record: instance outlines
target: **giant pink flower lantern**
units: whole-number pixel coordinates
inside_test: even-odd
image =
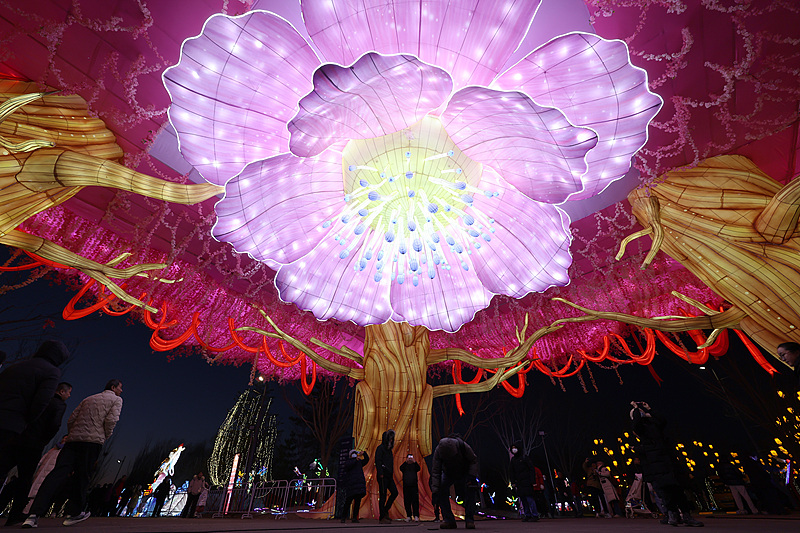
[[[217,15],[207,21],[201,35],[184,42],[180,63],[165,72],[164,79],[171,96],[170,120],[178,133],[182,155],[211,183],[226,186],[225,198],[218,203],[214,236],[274,268],[279,296],[323,320],[332,318],[364,325],[398,321],[455,332],[498,293],[515,297],[569,283],[569,218],[558,204],[595,195],[629,171],[631,157],[646,141],[648,124],[660,107],[661,99],[648,91],[645,72],[630,65],[626,44],[585,33],[572,33],[553,39],[506,69],[505,65],[526,34],[539,1],[478,2],[474,3],[363,1],[355,11],[352,2],[301,2],[309,42],[285,19],[264,10],[236,17]]]

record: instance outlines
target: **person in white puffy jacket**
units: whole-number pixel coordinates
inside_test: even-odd
[[[24,528],[37,527],[38,517],[47,512],[53,497],[68,481],[70,474],[74,475],[66,511],[70,516],[64,521],[64,525],[73,525],[89,518],[90,514],[84,510],[88,485],[92,469],[106,440],[111,436],[119,418],[122,406],[122,384],[120,380],[112,379],[107,383],[104,391],[86,398],[80,403],[69,417],[67,441],[58,456],[55,467],[43,482],[31,507],[31,513],[23,524]]]

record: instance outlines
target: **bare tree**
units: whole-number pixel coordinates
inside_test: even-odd
[[[463,411],[463,415],[459,413],[456,396],[444,396],[436,399],[434,405],[434,415],[432,419],[432,435],[435,443],[447,435],[458,432],[464,440],[468,440],[473,432],[478,428],[486,424],[487,419],[486,414],[492,408],[489,394],[462,394],[460,398]]]
[[[318,380],[311,394],[307,396],[305,402],[297,402],[295,398],[291,398],[286,386],[282,389],[284,398],[296,416],[309,430],[319,445],[319,456],[323,466],[327,468],[332,455],[344,435],[352,428],[353,420],[353,389],[347,380]],[[296,396],[298,387],[293,388]]]
[[[502,416],[496,416],[491,418],[489,425],[501,442],[506,450],[510,449],[512,444],[521,443],[523,454],[528,455],[541,445],[541,438],[538,433],[542,426],[544,407],[541,399],[535,408],[530,407],[529,404],[520,400],[514,401],[507,399],[502,403],[506,403]]]

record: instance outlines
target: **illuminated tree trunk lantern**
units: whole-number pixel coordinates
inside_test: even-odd
[[[420,510],[427,516],[432,514],[427,468],[423,458],[432,453],[430,429],[433,387],[426,382],[430,347],[427,328],[391,322],[382,325],[367,326],[364,350],[364,379],[357,384],[355,402],[354,429],[355,448],[368,451],[371,459],[367,468],[368,496],[362,503],[362,516],[377,515],[378,505],[377,495],[378,491],[373,463],[375,450],[381,443],[381,434],[388,429],[393,429],[395,433],[394,458],[396,479],[403,479],[398,469],[408,454],[413,454],[422,469],[420,473]],[[393,517],[403,516],[403,501],[401,493],[394,505]],[[398,485],[402,493],[402,481]]]

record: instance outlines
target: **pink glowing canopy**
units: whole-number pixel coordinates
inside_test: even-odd
[[[143,0],[40,0],[36,2],[11,1],[0,6],[0,72],[83,97],[114,132],[130,167],[169,179],[226,183],[225,200],[181,207],[99,187],[86,188],[62,206],[35,216],[21,228],[103,263],[125,250],[133,253],[128,263],[169,262],[163,276],[183,282],[163,285],[143,278],[129,280],[127,289],[167,308],[161,338],[178,339],[196,321],[200,338],[217,347],[230,343],[229,326],[265,324],[253,306],[265,309],[290,335],[358,348],[364,330],[349,320],[365,320],[364,309],[389,301],[381,316],[408,317],[417,291],[430,290],[430,314],[440,325],[431,335],[432,347],[456,346],[492,357],[515,344],[515,330],[528,314],[534,328],[575,313],[549,300],[556,295],[594,308],[648,315],[677,314],[682,304],[668,294],[673,289],[717,305],[720,300],[678,264],[661,254],[647,272],[637,268],[650,243],[637,240],[620,263],[613,260],[620,239],[639,229],[624,199],[629,191],[666,171],[723,153],[745,154],[783,183],[799,173],[797,128],[800,14],[790,4],[761,0],[748,3],[603,0],[542,0],[541,4],[511,1],[487,14],[479,1],[451,2],[447,11],[434,1],[423,17],[412,2],[348,2],[345,11],[335,2],[204,0],[147,1]],[[446,138],[463,169],[480,168],[479,178],[444,180],[439,197],[474,186],[471,208],[495,220],[466,224],[462,215],[441,220],[459,232],[461,248],[480,242],[485,255],[473,253],[465,271],[440,228],[435,279],[427,278],[428,257],[418,286],[388,265],[380,282],[374,282],[377,247],[362,272],[360,247],[339,258],[357,236],[359,210],[344,224],[345,194],[383,194],[365,168],[350,172],[344,157],[360,158],[355,167],[384,155],[370,152],[376,138],[388,147],[393,136],[431,118],[447,135],[430,128],[414,132],[415,140]],[[595,323],[566,328],[536,343],[537,355],[549,364],[581,357],[576,350],[597,348],[601,333],[620,330],[617,324]],[[641,87],[643,76],[665,103],[645,131],[634,99],[615,96]],[[559,280],[513,278],[520,258],[546,272],[567,272],[571,284],[536,293]],[[350,291],[357,275],[369,272],[367,305],[335,299],[337,290]],[[548,224],[550,258],[527,237],[508,242],[496,234],[543,235],[535,220]],[[234,348],[218,356],[218,362],[254,362],[253,352]],[[259,371],[288,378],[297,378],[298,368],[278,369],[255,357]],[[316,309],[322,299],[302,291],[313,282],[339,306]],[[275,285],[286,295],[299,288],[298,304],[312,313],[282,302]],[[492,299],[455,336],[444,333]],[[609,115],[580,115],[588,99]],[[335,266],[341,270],[342,288],[327,283]],[[415,245],[405,216],[403,229],[407,251]],[[165,69],[170,69],[172,102],[161,78]],[[256,346],[259,336],[242,332],[244,343]],[[367,227],[388,246],[374,219]],[[581,78],[573,79],[572,60],[580,63]],[[317,270],[297,268],[305,256]],[[429,203],[446,212],[426,189]],[[169,106],[178,134],[166,120]],[[320,322],[314,314],[343,318]],[[428,218],[414,220],[419,233]],[[463,276],[448,285],[445,274]],[[391,185],[407,184],[405,174]],[[601,89],[609,79],[616,90]]]
[[[177,133],[182,155],[209,182],[227,187],[224,198],[217,204],[214,236],[276,269],[275,285],[281,298],[323,320],[351,321],[362,326],[395,320],[453,333],[500,294],[517,298],[569,283],[569,217],[558,205],[573,199],[590,198],[629,172],[631,158],[647,139],[647,126],[661,107],[661,99],[648,91],[646,72],[631,65],[626,44],[582,32],[565,33],[536,48],[509,67],[503,67],[523,42],[540,0],[523,0],[454,5],[446,0],[424,3],[372,0],[355,9],[349,2],[301,2],[303,18],[314,49],[280,14],[257,10],[240,16],[215,15],[206,22],[201,34],[184,42],[180,62],[163,74],[171,99],[169,118]]]

